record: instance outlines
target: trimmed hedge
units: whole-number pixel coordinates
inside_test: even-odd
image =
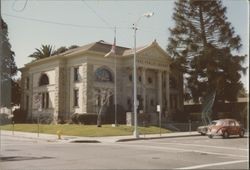
[[[13,111],[13,117],[14,115],[13,120],[15,123],[26,123],[27,115],[27,111],[19,109],[17,109]]]
[[[97,123],[97,114],[80,114],[76,113],[71,116],[72,123],[77,124],[81,124],[92,125]]]

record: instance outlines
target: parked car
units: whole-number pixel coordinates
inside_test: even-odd
[[[214,125],[216,124],[217,120],[213,120],[209,125],[201,126],[200,125],[197,129],[197,132],[201,134],[202,135],[206,135],[208,130],[209,126]]]
[[[216,120],[216,124],[209,126],[208,129],[207,134],[209,138],[213,138],[213,136],[222,136],[223,138],[227,138],[231,135],[239,135],[240,137],[244,137],[245,130],[244,129],[237,120],[233,119],[221,119],[217,121]]]

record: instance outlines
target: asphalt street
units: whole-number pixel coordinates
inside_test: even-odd
[[[4,136],[1,140],[1,160],[0,169],[3,170],[7,169],[34,170],[61,169],[59,170],[84,169],[248,169],[249,165],[248,156],[249,158],[248,138],[231,137],[230,139],[223,139],[220,137],[210,139],[206,136],[181,137],[175,138],[169,138],[149,140],[142,140],[126,142],[121,142],[113,143],[109,142],[99,143],[70,143],[50,142],[32,139],[19,138],[14,136]]]

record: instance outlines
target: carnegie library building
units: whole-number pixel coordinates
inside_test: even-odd
[[[112,47],[112,45],[103,41],[96,42],[72,49],[57,55],[37,60],[27,64],[20,70],[22,74],[21,84],[22,88],[21,109],[27,112],[28,119],[35,119],[39,116],[50,116],[55,124],[61,119],[66,121],[71,119],[71,117],[74,113],[83,114],[97,114],[102,104],[101,96],[95,96],[100,92],[108,89],[111,94],[102,109],[101,114],[112,114],[108,108],[114,105],[115,94],[118,110],[118,114],[125,114],[129,112],[133,112],[133,65],[134,49],[120,46],[115,46],[115,55],[105,57]],[[170,119],[175,112],[183,109],[183,75],[176,70],[170,69],[171,59],[169,55],[160,47],[155,40],[152,43],[136,49],[137,79],[137,88],[138,114],[142,113],[150,115],[152,122],[157,116],[157,105],[160,105],[160,112],[163,119]],[[117,90],[115,91],[115,85]]]

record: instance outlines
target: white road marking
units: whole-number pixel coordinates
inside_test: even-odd
[[[238,157],[236,158],[240,157],[245,158],[249,157],[246,155],[246,156],[231,154],[227,154],[216,152],[209,152],[197,150],[189,149],[184,149],[171,147],[170,149],[170,147],[156,146],[141,145],[129,144],[117,144],[119,143],[115,144],[115,145],[127,147],[133,147],[146,149],[150,149],[154,150],[157,149],[161,151],[166,150],[168,151],[171,150],[179,151],[184,152],[193,152],[205,154],[217,155],[224,156],[233,157]]]
[[[150,142],[147,143],[162,144],[166,145],[169,144],[179,145],[188,146],[195,146],[200,147],[213,148],[222,149],[233,150],[237,150],[248,151],[248,149],[239,148],[231,147],[223,147],[217,146],[205,145],[191,144],[177,143],[169,143],[171,142],[164,143]]]
[[[239,160],[235,161],[231,161],[225,162],[215,163],[207,164],[192,166],[187,167],[175,168],[176,169],[197,169],[209,167],[214,166],[226,165],[239,163],[248,162],[248,160]]]

